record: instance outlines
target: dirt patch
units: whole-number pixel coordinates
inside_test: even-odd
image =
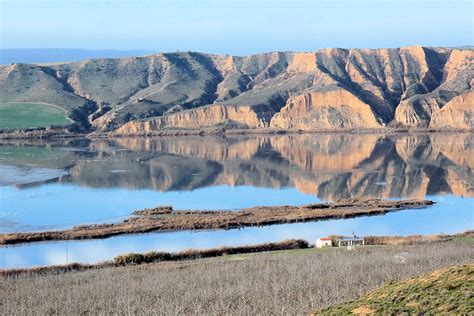
[[[351,312],[356,315],[371,315],[375,312],[368,306],[360,306],[360,307],[353,309]]]

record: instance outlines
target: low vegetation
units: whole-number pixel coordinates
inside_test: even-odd
[[[342,248],[316,249],[312,248],[269,252],[258,254],[242,254],[188,261],[177,261],[69,272],[56,270],[44,273],[28,273],[0,276],[0,314],[8,315],[21,313],[26,314],[305,314],[356,299],[386,284],[390,284],[435,270],[474,262],[474,239],[468,235],[441,242],[408,245],[386,246],[366,246],[349,251]]]
[[[315,313],[315,315],[334,315],[361,314],[392,315],[396,314],[415,315],[468,315],[474,312],[474,298],[473,294],[474,284],[474,264],[471,263],[435,271],[424,275],[399,282],[390,283],[372,292],[360,299],[347,303],[328,308],[320,312]]]
[[[41,127],[60,126],[71,124],[71,122],[65,114],[65,111],[61,108],[50,105],[39,103],[0,103],[0,129],[20,129]]]
[[[205,249],[187,249],[177,253],[167,252],[129,253],[117,256],[112,260],[104,261],[96,264],[74,263],[66,265],[41,266],[32,268],[10,269],[0,270],[0,276],[11,276],[23,274],[36,274],[59,273],[74,271],[79,271],[142,264],[170,261],[181,261],[240,254],[247,254],[263,252],[287,250],[304,249],[312,247],[306,240],[297,240],[293,239],[279,242],[250,245],[246,245],[231,247],[224,247]],[[463,240],[474,243],[474,231],[468,231],[463,233],[451,235],[421,235],[399,236],[369,236],[364,238],[366,246],[383,245],[416,245],[432,243],[447,242],[455,240]],[[332,235],[333,242],[333,246],[325,249],[326,250],[337,248],[335,240],[343,236]]]
[[[390,212],[413,208],[418,208],[432,205],[433,201],[421,200],[393,200],[371,199],[348,199],[332,203],[322,203],[297,206],[274,206],[249,208],[238,211],[201,211],[197,210],[185,211],[173,211],[168,207],[159,207],[155,210],[149,209],[133,212],[141,216],[129,218],[120,223],[106,224],[98,224],[76,226],[69,230],[59,231],[33,232],[0,234],[0,244],[9,244],[53,240],[72,240],[102,238],[123,234],[142,233],[154,231],[200,230],[205,229],[225,229],[311,221],[375,215],[380,215]]]
[[[261,252],[285,250],[300,249],[304,249],[309,247],[308,242],[303,240],[289,240],[277,243],[268,243],[264,244],[235,247],[225,247],[203,250],[195,250],[191,249],[176,253],[162,252],[151,252],[143,254],[135,253],[131,253],[114,257],[114,264],[120,266],[134,264],[139,264],[166,261],[176,261],[191,260],[195,259],[217,257],[227,255],[244,254]]]
[[[95,264],[73,263],[65,265],[42,266],[30,268],[12,269],[8,269],[0,270],[0,277],[12,276],[16,276],[24,274],[50,274],[97,269],[152,263],[168,261],[182,261],[216,257],[228,255],[245,254],[274,251],[302,249],[306,249],[310,247],[309,243],[304,240],[286,240],[281,242],[269,243],[253,245],[248,245],[232,247],[225,247],[206,249],[188,249],[177,253],[165,252],[150,252],[142,254],[140,253],[131,253],[120,255],[111,260],[105,261]]]

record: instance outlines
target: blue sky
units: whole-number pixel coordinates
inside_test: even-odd
[[[172,51],[187,50],[239,55],[278,50],[310,51],[326,47],[394,47],[412,45],[441,46],[473,45],[473,1],[449,0],[403,0],[395,1],[373,0],[358,1],[354,0],[339,1],[313,0],[187,0],[154,1],[150,0],[0,0],[1,19],[0,44],[2,48],[73,48]]]

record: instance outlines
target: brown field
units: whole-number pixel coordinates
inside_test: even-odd
[[[323,203],[298,206],[278,206],[249,208],[238,211],[201,211],[197,210],[185,211],[173,211],[166,207],[162,207],[133,212],[138,216],[127,219],[121,223],[94,225],[86,225],[76,226],[69,230],[59,231],[18,233],[0,234],[0,244],[12,244],[51,240],[72,240],[102,238],[123,234],[142,233],[153,231],[165,231],[239,228],[249,226],[259,226],[288,223],[357,217],[362,216],[379,215],[399,210],[424,207],[433,204],[433,201],[421,200],[409,200],[355,199],[349,199],[331,203]]]
[[[365,246],[352,251],[339,248],[290,250],[246,255],[232,255],[221,257],[179,262],[169,262],[64,273],[59,271],[38,274],[34,273],[0,277],[0,315],[25,314],[221,314],[304,314],[358,298],[382,285],[450,266],[474,262],[474,239],[465,235],[448,241],[411,245],[387,246]]]

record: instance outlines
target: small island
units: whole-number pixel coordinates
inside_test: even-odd
[[[132,213],[138,216],[129,218],[120,223],[81,225],[68,230],[58,231],[32,232],[0,234],[0,245],[55,240],[75,240],[104,238],[124,234],[144,233],[154,231],[160,231],[165,232],[187,230],[230,229],[257,226],[324,220],[376,215],[407,209],[421,208],[434,204],[431,200],[394,200],[372,199],[346,199],[331,203],[320,203],[297,206],[262,206],[231,211],[179,210],[174,211],[170,206],[141,210]]]

